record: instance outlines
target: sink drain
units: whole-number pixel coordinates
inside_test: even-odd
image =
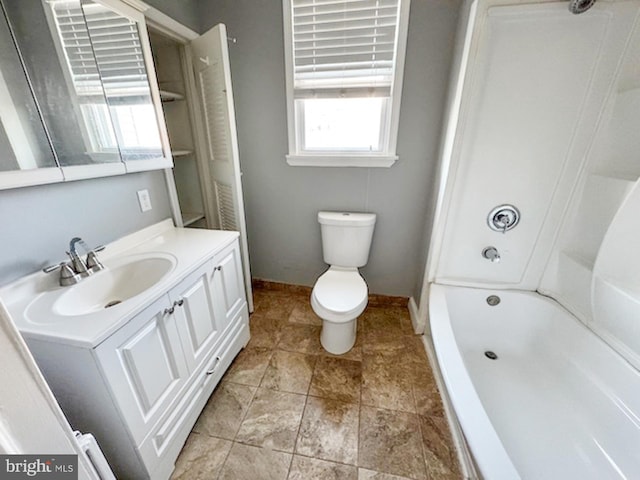
[[[486,298],[486,302],[491,306],[495,306],[499,304],[501,300],[499,296],[495,295],[491,295]]]
[[[485,351],[484,354],[486,357],[492,360],[494,360],[498,359],[498,358],[497,354],[492,351]]]
[[[108,308],[112,307],[121,303],[121,300],[115,300],[108,302],[104,307],[105,309]]]

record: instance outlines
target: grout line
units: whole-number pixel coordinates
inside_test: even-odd
[[[231,440],[231,445],[229,449],[229,450],[225,456],[223,461],[221,464],[217,474],[214,480],[220,478],[220,476],[224,470],[224,468],[229,457],[234,444],[233,440]],[[228,442],[229,440],[224,439]]]
[[[305,402],[300,420],[296,434],[296,438],[294,444],[293,451],[289,468],[287,475],[287,479],[290,474],[292,464],[294,456],[296,455],[298,443],[300,436],[301,427],[304,419],[307,406],[309,397],[307,394],[305,397]]]
[[[343,466],[352,467],[357,469],[360,468],[357,464],[353,464],[341,462],[336,460],[330,460],[318,457],[311,456],[303,453],[295,453],[294,455],[324,462],[331,463]],[[366,467],[361,467],[364,468]]]

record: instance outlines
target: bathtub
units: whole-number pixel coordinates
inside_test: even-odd
[[[528,479],[640,479],[640,374],[612,349],[555,301],[535,293],[517,291],[489,290],[432,284],[430,291],[430,324],[436,355],[451,402],[478,470],[487,480]],[[495,294],[502,300],[495,306],[488,305],[486,298]],[[490,359],[484,354],[493,351],[498,359]]]

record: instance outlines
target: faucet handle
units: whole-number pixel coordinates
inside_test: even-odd
[[[105,245],[101,245],[96,247],[92,249],[91,248],[91,252],[98,253],[96,252],[100,252],[106,249],[106,247]]]
[[[65,265],[65,262],[61,262],[58,264],[50,265],[46,267],[45,267],[41,270],[45,273],[50,273],[55,271]]]
[[[87,269],[91,271],[96,272],[104,269],[104,266],[97,257],[96,250],[92,250],[87,254],[86,265]],[[104,249],[104,247],[101,248]]]
[[[76,274],[72,266],[67,263],[62,263],[60,266],[60,278],[59,282],[61,286],[66,286],[73,285],[81,281],[82,277],[81,274]]]
[[[50,273],[59,269],[60,273],[59,282],[60,286],[66,286],[73,285],[79,282],[82,278],[80,274],[76,274],[70,264],[62,261],[61,263],[54,265],[48,266],[42,269],[44,273]]]

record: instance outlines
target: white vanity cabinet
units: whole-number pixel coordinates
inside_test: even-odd
[[[166,292],[149,304],[93,349],[67,345],[54,345],[50,342],[27,338],[28,343],[70,422],[74,427],[91,431],[97,438],[118,478],[168,479],[173,469],[174,463],[192,427],[213,390],[232,361],[249,339],[247,303],[245,297],[239,244],[236,238],[184,276]]]

